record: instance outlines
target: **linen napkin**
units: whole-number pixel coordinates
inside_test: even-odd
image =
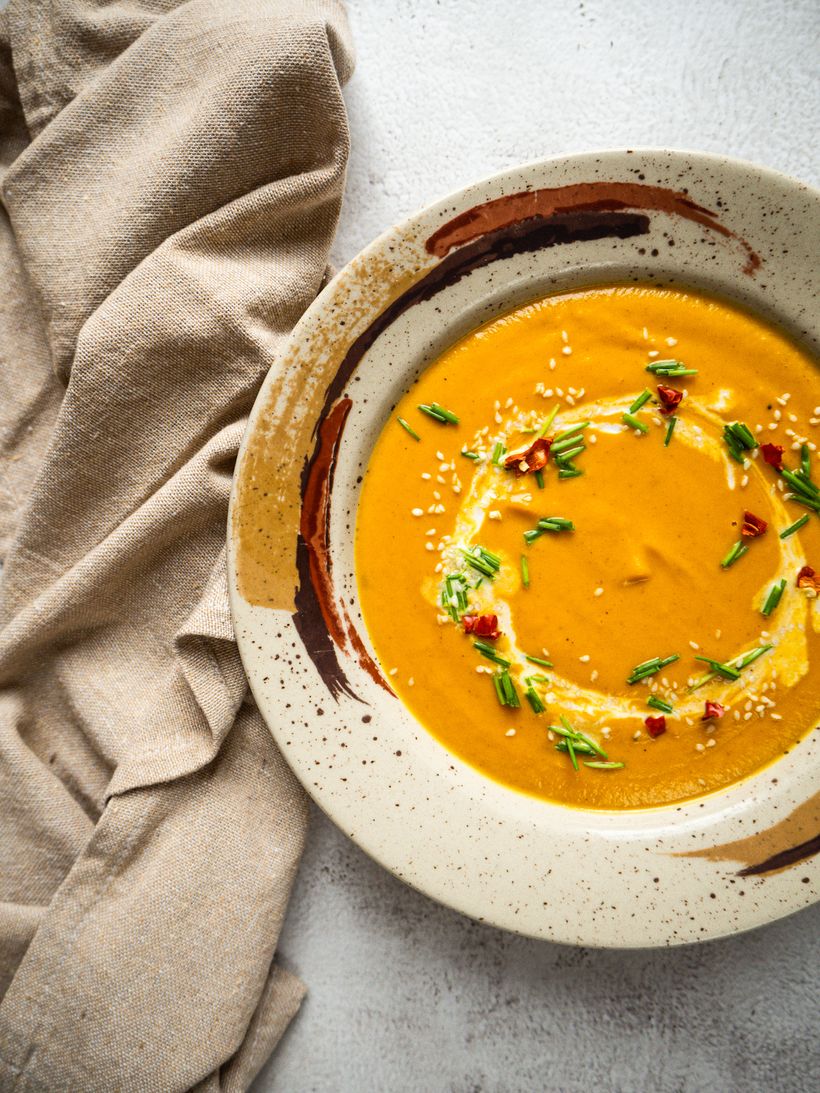
[[[249,409],[288,332],[323,283],[343,188],[349,138],[341,90],[353,63],[344,11],[332,0],[135,0],[107,5],[93,0],[13,1],[0,19],[0,553],[0,1088],[18,1091],[244,1090],[301,1002],[302,984],[272,961],[305,830],[306,801],[252,703],[233,638],[226,591],[224,540],[231,473]]]

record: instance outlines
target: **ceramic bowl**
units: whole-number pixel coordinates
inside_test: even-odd
[[[588,285],[635,282],[696,288],[728,299],[781,326],[814,353],[820,340],[820,312],[817,307],[820,193],[782,175],[722,157],[667,151],[614,151],[542,161],[506,171],[447,197],[382,235],[335,277],[303,317],[260,391],[240,453],[229,520],[230,591],[237,638],[255,699],[283,754],[310,795],[353,840],[402,880],[465,914],[510,930],[567,943],[615,947],[669,945],[729,935],[793,912],[815,900],[819,875],[818,732],[812,733],[778,763],[719,793],[664,808],[616,812],[582,811],[531,798],[487,779],[441,746],[394,696],[376,661],[359,609],[353,545],[357,500],[369,454],[395,403],[423,368],[466,332],[514,307],[549,294]]]

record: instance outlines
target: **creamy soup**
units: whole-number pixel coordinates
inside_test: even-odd
[[[688,292],[616,286],[553,297],[516,311],[469,334],[430,366],[401,400],[375,446],[362,487],[356,538],[358,583],[365,621],[386,678],[408,708],[442,744],[492,779],[539,797],[585,808],[637,808],[683,800],[724,787],[771,764],[814,727],[820,706],[818,576],[820,552],[820,474],[816,473],[820,391],[815,363],[780,332],[725,303]]]

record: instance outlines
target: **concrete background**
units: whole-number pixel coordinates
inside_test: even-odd
[[[256,1093],[454,1091],[603,1091],[801,1093],[820,1088],[817,1030],[818,908],[745,936],[684,950],[625,953],[563,948],[479,926],[405,887],[373,863],[315,809],[311,834],[280,946],[281,959],[307,982],[310,994],[278,1050],[253,1087]],[[333,257],[340,266],[383,229],[442,194],[515,162],[592,148],[666,146],[727,152],[819,183],[818,140],[820,3],[803,0],[350,0],[350,9],[359,66],[347,94],[353,142],[347,200]]]

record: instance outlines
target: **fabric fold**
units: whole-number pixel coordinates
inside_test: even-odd
[[[323,283],[343,189],[349,139],[340,84],[350,75],[352,56],[344,11],[333,0],[187,0],[100,6],[88,0],[61,0],[43,7],[14,0],[0,22],[0,282],[0,405],[0,939],[0,1088],[23,1090],[245,1089],[299,1006],[302,984],[271,962],[306,829],[306,801],[248,695],[227,602],[224,541],[232,471],[250,407],[285,338]]]

